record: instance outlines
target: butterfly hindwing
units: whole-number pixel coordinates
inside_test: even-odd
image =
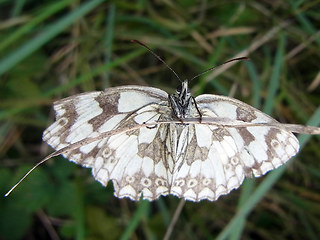
[[[128,197],[134,200],[139,200],[142,194],[144,199],[153,200],[157,198],[161,195],[165,195],[169,194],[168,174],[168,168],[166,162],[167,157],[164,148],[164,143],[167,132],[167,125],[159,125],[153,128],[141,128],[131,132],[123,133],[112,136],[107,140],[95,157],[99,161],[99,165],[93,167],[93,176],[105,186],[111,178],[113,182],[116,196],[120,198]]]

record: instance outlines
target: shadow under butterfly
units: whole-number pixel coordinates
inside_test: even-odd
[[[49,159],[60,154],[72,161],[85,167],[92,168],[93,177],[106,186],[111,179],[113,183],[116,197],[128,197],[133,200],[145,199],[154,200],[161,196],[170,194],[192,201],[209,200],[213,201],[239,187],[242,183],[245,177],[258,177],[284,164],[299,151],[299,143],[293,133],[320,134],[320,128],[293,124],[283,124],[249,105],[230,97],[206,94],[195,97],[191,96],[188,85],[191,80],[215,68],[213,67],[191,79],[183,81],[164,61],[143,43],[133,40],[147,49],[170,69],[181,82],[181,86],[171,95],[157,88],[138,86],[125,86],[109,88],[104,91],[89,92],[76,95],[55,102],[56,121],[43,132],[43,140],[56,150],[32,168],[5,196],[9,195],[14,188],[30,173],[38,166]],[[230,60],[224,63],[237,60],[249,59],[244,57]]]

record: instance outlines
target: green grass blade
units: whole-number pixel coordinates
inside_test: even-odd
[[[138,209],[136,211],[130,222],[124,232],[120,239],[121,240],[125,240],[130,239],[131,236],[134,231],[137,227],[140,222],[141,218],[146,215],[148,211],[150,206],[150,202],[146,200],[141,200],[139,203]]]
[[[101,67],[94,69],[90,72],[81,76],[80,77],[70,81],[69,82],[65,84],[49,90],[49,91],[44,92],[40,97],[39,95],[39,101],[42,97],[46,99],[48,97],[65,92],[75,86],[79,85],[79,84],[84,82],[91,78],[100,74],[112,68],[134,59],[139,56],[146,52],[146,50],[142,48],[139,49],[128,54],[111,62],[108,64]],[[11,109],[1,110],[0,113],[0,120],[6,119],[7,118],[20,112],[25,110],[27,108],[33,106],[31,105],[24,105],[26,106],[16,107]]]
[[[107,22],[106,27],[106,32],[104,40],[105,44],[105,49],[106,47],[105,54],[105,63],[108,64],[111,60],[112,49],[114,34],[115,15],[116,11],[116,6],[113,4],[112,3],[108,12]],[[105,77],[103,83],[103,87],[105,88],[110,87],[110,76],[109,71],[106,71],[105,73]]]
[[[257,71],[252,61],[249,61],[245,62],[246,65],[249,73],[250,79],[252,83],[253,87],[253,92],[252,90],[253,95],[253,99],[252,106],[256,108],[260,109],[261,99],[260,95],[261,91],[261,83],[259,79]]]
[[[280,37],[276,54],[275,58],[275,62],[273,67],[273,71],[271,76],[270,83],[268,87],[268,95],[266,99],[266,102],[264,107],[263,112],[270,115],[274,106],[274,101],[279,85],[281,67],[282,67],[284,53],[285,47],[285,35],[281,33]]]
[[[174,38],[174,34],[173,36],[170,31],[169,31],[164,27],[160,24],[155,21],[152,20],[141,16],[123,15],[118,15],[116,19],[116,22],[119,23],[124,22],[137,23],[141,26],[144,26],[149,28],[158,32],[162,35],[166,37],[167,39],[171,39]]]
[[[314,26],[310,20],[308,18],[303,11],[300,10],[303,8],[299,9],[299,8],[302,4],[302,3],[306,1],[296,1],[292,0],[288,2],[290,2],[291,6],[296,13],[296,17],[298,21],[301,25],[304,32],[307,32],[311,34],[316,34],[316,33],[318,30],[318,28]],[[319,46],[320,44],[320,38],[318,38],[314,40],[316,41]]]
[[[49,5],[45,7],[43,7],[43,11],[39,12],[32,20],[14,31],[11,35],[8,36],[0,42],[0,51],[14,44],[14,42],[19,40],[23,38],[26,34],[30,33],[33,29],[49,17],[50,17],[56,13],[70,4],[70,3],[75,0],[63,0],[65,1],[60,1],[52,3]]]
[[[13,8],[11,16],[14,17],[19,16],[24,5],[26,1],[27,0],[16,0],[14,6],[14,8]]]
[[[86,14],[105,0],[92,0],[83,4],[72,12],[54,23],[50,25],[42,32],[37,36],[32,39],[19,48],[11,54],[0,61],[0,77],[4,73],[9,70],[14,66],[39,48],[44,44],[57,35],[63,30],[72,24],[72,23]]]
[[[83,240],[85,237],[85,211],[84,202],[83,189],[82,184],[80,180],[76,181],[76,199],[75,206],[76,206],[74,214],[76,221],[76,239],[79,240]]]
[[[205,75],[201,77],[199,82],[197,85],[197,90],[196,95],[198,95],[204,93],[206,88],[207,84],[209,84],[215,89],[216,89],[218,93],[223,95],[227,95],[229,94],[229,90],[226,88],[220,83],[219,83],[217,78],[212,79],[209,83],[206,82],[208,81],[205,81]],[[224,48],[226,47],[226,39],[225,37],[220,39],[216,47],[215,46],[215,51],[213,51],[209,58],[209,62],[204,69],[204,70],[216,65],[220,63],[217,63],[217,60],[222,53]]]
[[[147,49],[140,48],[134,51],[133,51],[128,54],[109,63],[105,65],[92,70],[92,71],[88,73],[81,76],[80,77],[68,82],[68,83],[57,87],[43,94],[45,95],[42,96],[52,96],[66,91],[70,89],[75,86],[76,86],[85,81],[104,72],[131,60],[145,53]]]
[[[250,179],[245,179],[244,183],[242,185],[242,190],[238,205],[237,210],[238,208],[238,212],[241,211],[242,208],[244,204],[245,204],[252,194],[252,193],[254,190],[255,183],[254,180]],[[231,234],[230,235],[230,239],[241,239],[241,236],[245,226],[246,215],[243,215],[242,218],[239,218],[238,223],[234,228]]]

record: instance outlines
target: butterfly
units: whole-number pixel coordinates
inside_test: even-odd
[[[146,199],[150,201],[169,194],[192,201],[209,200],[213,201],[239,187],[242,183],[245,177],[258,177],[284,164],[299,151],[299,142],[292,132],[305,132],[313,134],[320,134],[319,128],[306,127],[300,125],[282,124],[266,114],[234,98],[208,94],[193,97],[188,86],[189,80],[182,81],[175,94],[169,94],[157,88],[141,86],[124,86],[108,88],[104,91],[98,91],[79,94],[55,102],[56,121],[43,132],[43,140],[56,150],[27,173],[26,176],[38,165],[50,158],[61,154],[71,161],[91,169],[95,179],[105,186],[112,180],[116,197],[122,198],[127,197],[133,200]],[[163,60],[152,52],[159,60]]]

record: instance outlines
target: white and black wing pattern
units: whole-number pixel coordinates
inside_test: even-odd
[[[242,102],[232,98],[214,95],[199,95],[195,100],[203,118],[207,117],[219,121],[221,125],[196,124],[188,126],[185,138],[189,140],[180,161],[182,165],[177,165],[177,168],[173,175],[171,193],[180,197],[186,198],[187,200],[198,201],[205,199],[212,200],[217,200],[219,196],[227,194],[232,190],[238,188],[246,177],[260,176],[271,170],[280,166],[286,162],[299,151],[299,143],[295,136],[289,131],[277,127],[267,126],[259,126],[238,128],[223,126],[223,122],[264,123],[274,124],[278,122],[269,116],[254,108]]]
[[[236,156],[244,167],[245,175],[249,177],[253,175],[257,177],[263,175],[267,172],[282,165],[299,151],[299,142],[293,133],[284,128],[274,127],[272,125],[276,126],[280,123],[273,118],[253,107],[238,100],[228,97],[205,94],[196,98],[197,103],[207,116],[212,117],[218,117],[222,119],[226,118],[234,122],[238,121],[246,123],[259,124],[265,124],[265,126],[258,127],[256,126],[241,128],[226,128],[222,131],[234,139],[239,155]]]
[[[125,86],[121,87],[108,88],[104,91],[91,92],[76,95],[58,101],[54,103],[54,109],[56,113],[56,121],[43,132],[43,140],[45,141],[55,149],[58,150],[74,143],[90,137],[94,137],[104,132],[112,130],[123,126],[121,124],[123,120],[128,118],[133,113],[139,109],[154,103],[158,104],[163,101],[167,101],[168,96],[166,92],[156,88],[136,86]]]
[[[147,199],[152,200],[169,193],[167,157],[165,147],[168,131],[168,126],[162,125],[157,125],[149,128],[140,128],[115,135],[83,145],[79,148],[73,149],[63,154],[66,158],[83,166],[92,168],[93,176],[104,185],[113,180],[115,195],[120,198],[129,197],[134,200],[139,200],[141,193]],[[72,144],[96,137],[106,132],[116,129],[134,128],[140,124],[161,120],[161,116],[169,110],[167,93],[156,88],[135,86],[120,87],[110,88],[103,92],[94,92],[77,95],[55,102],[56,120],[49,128],[44,131],[43,140],[57,150],[65,148]]]
[[[224,126],[223,122],[266,123],[274,124],[278,122],[269,116],[250,106],[235,99],[213,95],[201,95],[194,99],[190,95],[185,81],[183,87],[177,91],[178,95],[169,95],[160,89],[136,86],[130,86],[111,88],[103,92],[95,92],[76,95],[56,102],[54,106],[56,113],[56,121],[44,132],[43,139],[56,150],[65,149],[62,154],[68,159],[84,166],[92,168],[93,176],[105,186],[112,179],[116,197],[128,197],[134,200],[144,199],[153,200],[162,195],[172,194],[193,201],[199,201],[205,199],[214,200],[240,186],[245,177],[260,176],[272,169],[279,167],[298,152],[299,144],[294,135],[289,131],[267,125],[265,126],[239,128]],[[204,118],[217,119],[219,125],[201,124],[200,115]],[[117,129],[130,129],[104,138],[98,137],[104,134]],[[183,119],[196,118],[200,120],[192,123],[184,123]],[[80,142],[80,147],[76,148],[68,146]],[[89,138],[97,140],[86,143]],[[152,125],[146,126],[146,122]]]

